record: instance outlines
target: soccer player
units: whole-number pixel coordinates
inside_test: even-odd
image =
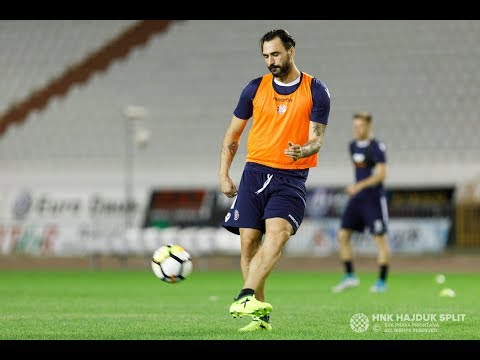
[[[368,112],[358,112],[353,115],[353,132],[354,138],[349,145],[349,150],[355,171],[356,182],[346,188],[346,192],[351,196],[342,215],[340,229],[337,236],[340,256],[345,268],[345,275],[338,285],[333,288],[333,292],[340,292],[346,289],[358,286],[360,282],[359,278],[355,275],[353,263],[353,251],[350,239],[353,232],[364,232],[368,228],[376,243],[378,251],[377,260],[379,268],[378,278],[375,283],[369,290],[373,292],[384,292],[387,288],[386,284],[390,253],[387,233],[388,217],[388,210],[383,183],[386,177],[387,170],[386,159],[386,148],[384,143],[373,137],[372,128],[372,115]]]
[[[229,309],[233,317],[247,315],[252,317],[252,321],[239,331],[271,330],[270,315],[273,306],[265,301],[265,282],[281,255],[283,249],[289,238],[297,232],[304,216],[306,201],[306,184],[309,168],[317,166],[317,156],[322,144],[330,110],[330,96],[327,88],[321,80],[299,70],[295,63],[295,40],[286,30],[278,29],[267,32],[260,40],[260,49],[270,73],[250,81],[244,88],[223,139],[218,176],[221,190],[228,197],[235,198],[223,224],[224,228],[240,236],[241,250],[240,264],[243,277],[243,286]],[[253,122],[248,135],[246,162],[238,188],[229,175],[229,169],[239,146],[241,135],[250,117]]]

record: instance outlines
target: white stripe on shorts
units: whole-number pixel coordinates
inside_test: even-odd
[[[262,188],[259,189],[255,192],[257,195],[263,191],[268,185],[273,177],[273,174],[267,174],[267,179],[264,183],[262,187]]]
[[[387,202],[385,196],[381,196],[380,198],[380,202],[382,214],[382,218],[385,224],[386,225],[388,221],[388,211]]]
[[[238,197],[236,196],[230,208],[231,209],[233,209],[235,205],[236,201]]]

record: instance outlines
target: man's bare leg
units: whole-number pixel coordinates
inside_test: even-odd
[[[280,218],[273,218],[269,219],[266,219],[266,230],[264,242],[250,262],[248,275],[244,284],[244,288],[250,288],[255,289],[265,284],[267,278],[280,258],[284,247],[293,232],[293,227],[286,219]]]
[[[260,230],[248,228],[240,228],[241,253],[241,257],[240,262],[244,283],[248,275],[251,261],[259,249],[261,245],[263,233]],[[265,301],[265,295],[264,282],[254,289],[256,298],[261,301]]]
[[[256,295],[256,289],[264,290],[266,279],[280,258],[284,247],[293,232],[293,227],[286,219],[280,218],[272,218],[266,220],[266,228],[265,237],[263,242],[249,262],[243,287],[237,301],[232,304],[230,311],[234,317],[243,315],[264,316],[269,314],[272,309],[271,305],[254,297],[249,297],[242,301],[242,298],[249,295]],[[265,296],[265,294],[260,293],[259,296]],[[246,241],[247,245],[252,242]],[[249,260],[245,257],[246,262]]]
[[[341,292],[349,288],[355,287],[359,285],[359,279],[355,275],[353,265],[353,247],[351,241],[352,230],[343,228],[338,231],[337,238],[339,250],[339,256],[345,268],[345,274],[344,278],[340,282],[340,283],[333,287],[332,292]]]
[[[262,241],[263,233],[257,229],[245,228],[240,228],[241,248],[241,259],[240,259],[243,278],[244,282],[248,276],[251,261],[260,248]],[[249,324],[239,329],[240,332],[246,332],[272,330],[270,322],[270,315],[266,315],[258,318],[254,318]],[[265,282],[262,282],[255,290],[254,288],[255,298],[261,302],[265,302]]]
[[[378,251],[377,258],[377,263],[379,267],[379,273],[377,281],[370,289],[373,292],[382,292],[386,290],[386,284],[387,274],[389,269],[390,257],[391,252],[390,251],[389,240],[387,234],[383,234],[379,235],[375,235],[374,239],[376,243]]]

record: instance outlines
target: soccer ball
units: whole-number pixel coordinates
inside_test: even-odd
[[[181,246],[173,244],[163,245],[154,252],[151,262],[151,266],[154,274],[161,280],[168,283],[176,283],[184,280],[191,274],[193,267],[192,261],[189,253]]]

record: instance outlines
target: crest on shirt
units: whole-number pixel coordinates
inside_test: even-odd
[[[287,108],[288,107],[284,104],[280,105],[277,108],[277,112],[280,114],[284,114],[286,112]]]
[[[353,157],[353,161],[357,163],[361,163],[365,161],[365,154],[359,153],[354,153],[352,157]]]
[[[359,153],[354,153],[352,157],[353,161],[354,161],[355,167],[360,168],[364,168],[367,166],[365,154]]]

